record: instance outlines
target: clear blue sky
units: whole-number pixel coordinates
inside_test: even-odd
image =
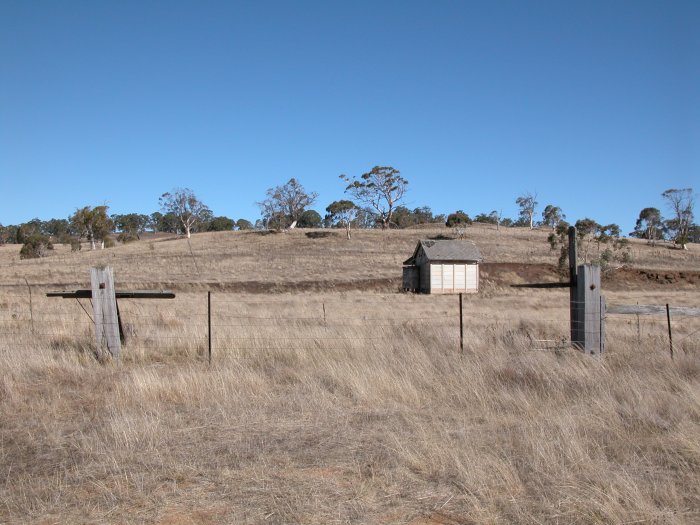
[[[295,177],[309,190],[319,192],[317,211],[344,195],[339,174],[359,175],[375,165],[393,165],[411,184],[405,202],[410,208],[427,205],[441,214],[463,209],[471,215],[496,209],[511,217],[517,216],[516,196],[536,191],[540,204],[559,204],[571,221],[587,216],[604,223],[617,222],[628,233],[643,206],[664,206],[659,193],[670,187],[700,187],[700,1],[481,1],[98,1],[1,1],[0,13],[0,224],[68,217],[78,206],[108,204],[111,213],[156,212],[160,194],[175,187],[189,187],[218,215],[255,220],[266,189]]]

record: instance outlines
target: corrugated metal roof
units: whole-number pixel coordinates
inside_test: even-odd
[[[423,249],[428,259],[432,261],[481,261],[482,257],[478,248],[473,241],[467,240],[420,240],[412,257],[403,264],[414,264],[416,255],[418,254],[419,249]]]

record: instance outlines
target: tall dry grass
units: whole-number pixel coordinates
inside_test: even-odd
[[[32,334],[26,294],[5,294],[0,301],[0,332],[20,335],[0,338],[0,503],[0,523],[150,523],[173,524],[255,523],[694,523],[700,521],[700,352],[697,320],[687,319],[676,327],[676,360],[670,360],[663,328],[645,319],[639,335],[634,318],[609,319],[607,354],[596,359],[555,344],[567,331],[566,292],[493,288],[465,300],[465,354],[458,353],[457,298],[390,294],[332,293],[267,295],[214,293],[214,351],[212,367],[206,360],[206,294],[185,292],[172,302],[123,301],[128,337],[121,364],[97,362],[86,314],[72,301],[34,297]],[[676,302],[693,302],[687,292],[674,298]]]

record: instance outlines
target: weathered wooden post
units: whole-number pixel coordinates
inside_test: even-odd
[[[601,290],[601,281],[600,266],[586,264],[578,267],[577,272],[576,325],[576,338],[572,343],[579,348],[583,349],[586,353],[595,354],[601,353],[603,346],[602,338],[604,318],[603,312],[605,303],[600,294]]]
[[[569,277],[570,303],[570,334],[572,345],[576,343],[580,339],[578,335],[577,294],[576,286],[577,284],[577,257],[576,234],[576,228],[572,225],[568,230],[568,241]]]
[[[97,348],[102,349],[107,348],[112,357],[118,360],[120,356],[121,344],[113,272],[111,267],[91,268],[91,278],[92,298]]]

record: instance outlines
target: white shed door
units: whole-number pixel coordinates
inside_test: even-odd
[[[478,266],[475,264],[466,265],[466,290],[476,290],[478,287]]]
[[[438,264],[430,264],[430,288],[433,290],[441,290],[443,285],[442,272],[442,265]]]
[[[466,265],[462,264],[454,265],[454,289],[457,291],[465,291],[466,275]]]
[[[473,264],[430,264],[430,288],[433,293],[469,292],[478,290],[478,266]]]
[[[454,287],[454,265],[444,264],[440,266],[442,266],[443,285],[442,288],[446,291],[452,291]]]

